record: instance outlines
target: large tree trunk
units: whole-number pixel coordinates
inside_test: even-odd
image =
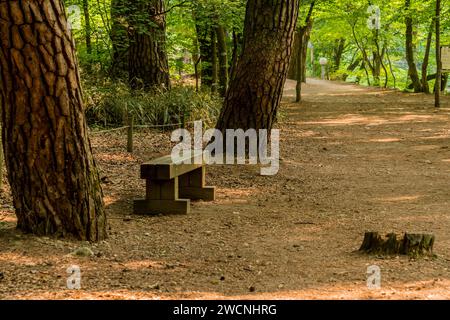
[[[409,12],[411,5],[411,0],[405,0],[405,7],[408,11],[405,18],[406,30],[405,36],[406,40],[406,58],[409,68],[408,73],[413,85],[414,92],[422,92],[423,90],[418,73],[415,61],[414,53],[413,36],[413,21],[411,13]]]
[[[0,68],[3,135],[6,163],[19,229],[39,235],[75,236],[77,239],[95,241],[106,237],[106,218],[103,203],[101,185],[91,150],[84,113],[74,46],[67,22],[62,1],[32,0],[0,2]]]
[[[247,4],[245,24],[243,53],[239,61],[235,77],[232,79],[217,126],[220,130],[231,129],[271,129],[276,119],[277,112],[286,78],[292,51],[293,36],[296,24],[298,12],[298,0],[271,1],[259,0],[249,0]]]
[[[129,76],[131,89],[150,89],[155,87],[170,88],[170,82],[168,60],[166,49],[166,28],[164,0],[136,0],[129,4],[133,9],[132,13],[129,17],[130,25],[129,64]]]

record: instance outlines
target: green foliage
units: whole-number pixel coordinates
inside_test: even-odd
[[[347,81],[357,82],[361,84],[374,84],[374,78],[366,63],[369,75],[369,80],[361,63],[352,72],[347,69],[354,61],[363,57],[361,50],[365,50],[370,60],[377,49],[377,43],[383,55],[383,63],[387,69],[388,87],[406,88],[409,84],[407,71],[408,67],[405,57],[405,15],[409,14],[413,17],[415,57],[417,67],[420,74],[425,53],[426,42],[432,18],[435,14],[435,0],[411,0],[411,6],[410,10],[405,10],[405,0],[377,0],[373,1],[359,0],[344,0],[322,1],[318,0],[314,15],[314,27],[311,37],[311,41],[314,45],[316,59],[326,57],[333,64],[330,66],[331,78],[341,78],[347,76]],[[441,16],[443,44],[450,44],[450,0],[445,0],[442,4],[443,12]],[[370,15],[367,11],[369,5],[378,5],[381,11],[381,29],[377,32],[368,28],[367,21]],[[339,69],[335,70],[333,63],[334,51],[337,39],[345,39],[345,48]],[[436,72],[435,53],[435,47],[433,42],[429,58],[428,75]],[[381,68],[380,85],[384,85],[386,74]],[[320,67],[315,64],[315,71],[309,75],[320,76]],[[429,85],[432,87],[432,80]]]
[[[425,51],[426,40],[434,13],[435,0],[411,0],[411,9],[405,11],[405,0],[316,0],[313,16],[314,24],[311,35],[311,42],[314,46],[314,60],[311,60],[311,49],[307,55],[307,71],[309,76],[320,76],[319,57],[326,57],[330,62],[330,79],[356,82],[362,85],[374,84],[375,80],[370,70],[366,70],[360,61],[352,71],[348,67],[363,58],[362,49],[372,59],[373,53],[379,49],[384,51],[382,61],[387,70],[387,76],[382,68],[380,75],[380,85],[384,85],[384,79],[388,77],[388,87],[406,88],[409,84],[405,54],[405,14],[412,14],[414,25],[415,60],[420,74]],[[114,80],[109,78],[113,52],[111,38],[112,21],[111,12],[111,0],[88,0],[90,23],[91,52],[88,52],[86,41],[87,33],[82,0],[65,0],[66,6],[76,5],[80,7],[81,28],[73,30],[79,58],[85,81],[85,98],[87,102],[89,120],[91,124],[112,125],[121,125],[124,109],[134,113],[138,124],[164,124],[201,119],[213,122],[219,111],[222,101],[214,95],[202,92],[197,94],[192,88],[175,85],[171,92],[148,93],[144,92],[131,92],[127,87],[125,74]],[[232,33],[241,34],[243,30],[246,4],[246,0],[166,0],[167,44],[170,71],[173,82],[188,82],[194,73],[194,63],[199,52],[196,25],[223,25],[227,32],[228,58],[231,59],[233,45]],[[145,0],[138,0],[131,6],[119,7],[119,16],[128,16],[118,21],[124,28],[117,32],[123,32],[126,39],[129,28],[129,21],[133,21],[136,28],[151,30],[153,23],[147,14],[134,8]],[[444,0],[442,4],[442,43],[450,45],[450,0]],[[367,9],[370,4],[379,6],[381,10],[381,28],[377,33],[369,29],[366,22],[369,17]],[[312,0],[301,2],[299,25],[303,25]],[[340,40],[346,40],[339,66],[335,65],[336,47]],[[435,50],[433,44],[429,59],[428,73],[432,74],[436,71],[435,58]],[[431,88],[434,81],[430,81]]]
[[[122,126],[125,113],[132,114],[137,125],[165,125],[191,122],[197,120],[201,120],[208,126],[213,126],[219,114],[222,104],[222,99],[214,94],[207,92],[196,92],[192,87],[182,86],[173,87],[171,91],[157,91],[151,92],[130,90],[125,83],[117,82],[112,82],[106,79],[102,82],[96,81],[89,83],[85,83],[86,108],[86,113],[89,124],[105,127],[110,126]]]

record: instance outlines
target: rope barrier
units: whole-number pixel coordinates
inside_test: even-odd
[[[183,125],[183,123],[177,123],[175,124],[155,125],[135,125],[134,128],[155,128],[174,127]],[[109,132],[118,131],[130,128],[130,126],[124,126],[122,127],[105,130],[97,131],[90,131],[90,133],[91,135],[96,134],[108,133]],[[186,122],[185,125],[188,124],[192,124],[196,122],[194,121],[190,121],[192,122]]]

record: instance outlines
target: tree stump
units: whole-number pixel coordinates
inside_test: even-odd
[[[435,236],[432,234],[411,234],[405,233],[403,238],[399,239],[395,233],[387,234],[385,238],[381,237],[378,232],[366,232],[363,242],[359,251],[370,254],[405,255],[416,257],[421,256],[433,256],[433,248],[435,240]]]

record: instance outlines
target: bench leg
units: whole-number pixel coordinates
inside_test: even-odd
[[[188,214],[190,210],[190,200],[186,199],[179,199],[179,187],[178,178],[170,180],[151,180],[147,179],[146,194],[146,200],[139,200],[134,202],[134,213],[142,215],[172,214]]]
[[[205,186],[206,182],[205,175],[206,177],[206,171],[205,166],[197,169],[179,177],[179,195],[184,198],[195,200],[214,201],[215,199],[215,187],[209,187]]]

